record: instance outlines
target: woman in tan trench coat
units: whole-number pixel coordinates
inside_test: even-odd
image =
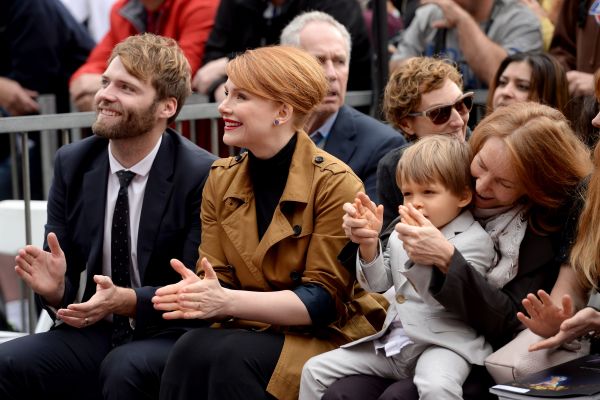
[[[383,316],[382,306],[357,286],[352,275],[338,263],[336,256],[347,241],[341,226],[344,202],[351,201],[362,186],[361,182],[345,164],[315,146],[302,128],[307,115],[323,99],[328,87],[322,68],[312,56],[299,49],[275,46],[248,51],[229,62],[225,100],[218,106],[225,124],[224,143],[249,150],[242,155],[215,161],[203,192],[201,258],[197,266],[198,277],[176,261],[171,264],[184,278],[180,283],[157,290],[154,307],[167,311],[164,318],[199,318],[214,322],[213,326],[189,331],[176,344],[167,363],[161,382],[161,399],[224,399],[297,398],[301,368],[308,358],[375,331]]]

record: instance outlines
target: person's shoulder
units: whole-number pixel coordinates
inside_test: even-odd
[[[428,21],[439,18],[443,17],[443,13],[441,9],[437,5],[433,4],[427,4],[420,6],[415,10],[415,14],[411,22],[411,26],[413,23],[417,23],[424,21]]]
[[[473,237],[481,238],[490,239],[489,235],[478,221],[476,221],[472,213],[469,209],[465,209],[455,220],[460,220],[464,227],[464,231],[460,233],[465,233]]]
[[[210,167],[217,157],[193,143],[173,129],[168,128],[162,137],[162,142],[155,162],[162,168],[172,168],[179,181],[184,182],[190,182],[203,181],[210,171]]]
[[[364,136],[374,136],[372,135],[391,137],[401,137],[401,134],[389,125],[382,122],[372,117],[357,110],[350,106],[344,105],[340,110],[339,118],[350,117],[354,119],[356,125],[360,128],[365,129]]]
[[[539,25],[539,19],[529,7],[520,1],[512,0],[500,0],[496,2],[493,18],[495,24],[504,24],[508,23],[513,24],[521,24],[528,21]]]
[[[294,157],[300,157],[303,159],[299,162],[302,166],[306,165],[301,161],[310,159],[313,168],[318,174],[314,176],[317,180],[319,176],[328,175],[339,175],[343,174],[351,176],[360,182],[360,179],[346,163],[324,150],[314,145],[306,133],[302,131],[298,135],[298,141]]]
[[[470,210],[465,209],[445,227],[441,229],[447,237],[450,235],[455,235],[451,241],[458,243],[457,247],[460,247],[461,243],[465,242],[469,244],[474,244],[478,247],[490,243],[491,245],[491,239],[489,235],[481,225],[480,223],[475,220]]]
[[[354,174],[351,168],[345,163],[329,153],[321,149],[317,149],[311,159],[312,164],[316,170],[328,173],[336,174],[347,173]]]
[[[115,0],[114,4],[111,6],[110,10],[110,14],[113,15],[119,15],[120,12],[123,7],[125,7],[130,0]]]
[[[189,15],[184,15],[187,13],[193,12],[194,10],[212,8],[216,10],[220,2],[213,0],[172,0],[171,7],[172,10],[176,10],[174,14],[188,19]]]
[[[194,159],[212,162],[218,158],[215,155],[200,147],[176,131],[172,129],[168,128],[166,131],[165,140],[171,140],[176,148],[177,148],[179,153],[190,156]]]
[[[406,149],[411,146],[415,142],[406,142],[400,146],[393,149],[389,151],[383,156],[379,162],[379,167],[391,167],[396,168],[399,160]]]
[[[98,153],[106,151],[108,144],[108,140],[97,135],[93,135],[86,138],[68,144],[61,147],[57,150],[56,157],[64,158],[77,157],[89,157],[93,153]]]
[[[312,178],[313,185],[322,189],[331,188],[335,188],[337,195],[342,197],[349,201],[355,196],[357,191],[364,190],[362,181],[350,167],[342,161],[324,150],[319,148],[312,154],[311,161],[313,169]]]
[[[244,162],[247,162],[248,155],[247,151],[242,153],[234,156],[216,159],[211,166],[211,174],[235,174],[239,168],[243,165]]]
[[[496,256],[494,243],[490,236],[480,224],[474,218],[470,210],[463,210],[454,220],[449,223],[450,229],[454,230],[455,236],[449,240],[463,256],[467,260],[478,265],[482,265],[484,269],[490,267],[492,261]]]

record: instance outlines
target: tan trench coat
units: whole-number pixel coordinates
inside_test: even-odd
[[[272,329],[285,333],[284,347],[266,390],[277,398],[285,400],[297,398],[302,366],[310,357],[335,348],[342,344],[376,332],[385,318],[385,304],[380,304],[379,299],[363,291],[356,283],[353,277],[337,260],[337,256],[347,240],[341,227],[344,202],[352,202],[357,192],[363,189],[361,181],[345,164],[317,147],[305,133],[300,130],[285,188],[271,222],[260,243],[258,239],[255,203],[252,185],[249,178],[248,159],[246,155],[217,160],[213,165],[204,190],[201,213],[202,227],[201,257],[207,257],[223,283],[232,288],[257,291],[291,290],[301,283],[317,283],[327,290],[335,301],[339,319],[327,327],[277,327],[255,322],[236,320],[220,326]]]

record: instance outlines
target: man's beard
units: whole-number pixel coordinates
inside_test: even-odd
[[[143,135],[152,130],[156,123],[156,119],[154,115],[159,103],[155,100],[147,109],[129,112],[126,115],[123,111],[121,118],[126,117],[118,122],[113,124],[107,124],[104,122],[99,122],[98,117],[92,126],[92,131],[97,135],[109,139],[120,139],[137,137]]]

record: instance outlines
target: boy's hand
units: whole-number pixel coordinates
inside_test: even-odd
[[[369,263],[377,256],[379,244],[379,233],[383,224],[383,205],[376,206],[365,193],[359,192],[356,197],[353,203],[345,203],[344,208],[345,214],[343,218],[343,227],[347,237],[352,241],[359,244],[359,253],[361,258]]]

